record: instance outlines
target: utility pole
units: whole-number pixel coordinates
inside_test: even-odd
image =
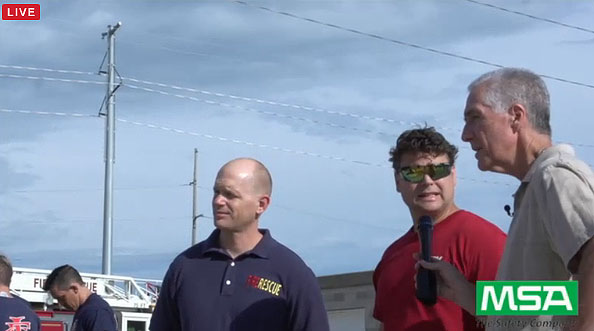
[[[190,183],[193,187],[193,211],[192,216],[193,214],[192,221],[192,241],[191,243],[193,247],[197,242],[197,222],[199,217],[203,216],[202,214],[198,214],[198,184],[197,180],[198,176],[198,151],[195,147],[194,152],[194,166],[193,181]]]
[[[115,97],[114,93],[115,59],[115,32],[121,26],[121,22],[117,22],[115,26],[108,25],[108,31],[102,34],[103,38],[107,37],[108,45],[108,65],[107,76],[108,84],[106,98],[107,109],[106,113],[105,164],[104,204],[103,250],[102,263],[102,274],[111,275],[111,262],[113,237],[112,233],[113,223],[113,210],[112,206],[113,200],[113,167],[115,160]]]

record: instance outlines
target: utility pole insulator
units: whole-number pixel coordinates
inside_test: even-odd
[[[195,147],[194,152],[194,168],[193,181],[190,183],[193,187],[193,206],[192,229],[192,239],[191,243],[193,247],[197,242],[197,226],[198,218],[203,216],[202,214],[198,214],[198,180],[197,182],[198,176],[198,151]]]

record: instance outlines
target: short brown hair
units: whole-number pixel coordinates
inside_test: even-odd
[[[78,272],[75,268],[69,265],[62,265],[62,266],[55,268],[47,277],[43,287],[43,291],[50,291],[54,286],[60,290],[64,290],[74,283],[77,283],[81,285],[84,285],[82,278]]]
[[[0,283],[1,285],[10,286],[13,270],[10,260],[5,255],[1,254],[0,255]]]
[[[434,127],[424,127],[426,128],[413,129],[405,131],[398,137],[396,145],[389,150],[390,157],[389,161],[392,162],[392,166],[395,170],[399,169],[402,156],[406,153],[427,153],[436,156],[444,154],[448,156],[451,165],[453,165],[457,156],[458,148],[447,141],[442,134],[436,131]]]

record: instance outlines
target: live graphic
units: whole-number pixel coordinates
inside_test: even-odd
[[[2,4],[2,20],[40,20],[40,4]]]

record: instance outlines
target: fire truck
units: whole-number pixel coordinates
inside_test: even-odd
[[[150,320],[160,289],[161,281],[144,279],[135,279],[131,277],[84,273],[80,273],[85,284],[90,290],[103,298],[112,308],[115,312],[119,331],[148,331]],[[58,304],[43,288],[44,283],[51,270],[46,270],[14,267],[11,285],[11,292],[16,295],[28,301],[41,319],[41,331],[69,331],[73,321],[74,312],[62,309]]]

